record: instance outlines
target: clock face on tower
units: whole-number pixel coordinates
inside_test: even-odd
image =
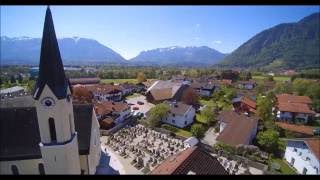
[[[46,97],[42,99],[41,102],[42,105],[47,108],[53,107],[55,104],[55,102],[53,98],[50,97]]]

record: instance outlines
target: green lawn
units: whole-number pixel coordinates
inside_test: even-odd
[[[203,124],[207,124],[204,118],[202,118],[204,117],[200,115],[202,114],[197,113],[196,116],[196,121]]]
[[[294,174],[292,175],[297,174],[296,171],[291,168],[285,161],[285,160],[277,158],[276,159],[272,159],[272,162],[275,162],[279,164],[280,166],[280,172],[283,174],[289,175]]]
[[[286,81],[290,80],[290,77],[284,76],[275,76],[272,78],[276,81]],[[257,80],[262,80],[267,78],[264,76],[252,76],[252,79]]]
[[[177,135],[182,136],[188,138],[192,136],[191,132],[188,131],[183,129],[178,128],[168,124],[163,124],[161,127],[174,133]]]
[[[215,103],[211,100],[200,99],[199,101],[201,105],[213,106],[214,104]]]
[[[113,83],[111,82],[118,83],[126,83],[124,82],[133,83],[135,84],[138,83],[137,79],[102,79],[101,81],[104,83]]]

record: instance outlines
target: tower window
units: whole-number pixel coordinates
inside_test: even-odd
[[[45,171],[43,163],[40,163],[38,166],[40,175],[45,175]]]
[[[13,176],[14,175],[19,175],[19,173],[18,169],[16,165],[12,165],[11,168]]]
[[[56,132],[54,120],[53,118],[49,118],[49,127],[50,133],[51,141],[57,141]]]

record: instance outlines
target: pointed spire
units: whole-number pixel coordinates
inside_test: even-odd
[[[40,96],[45,85],[47,84],[52,91],[58,99],[66,98],[67,94],[68,82],[65,75],[59,49],[52,18],[51,10],[48,5],[46,12],[42,41],[41,47],[41,51],[39,69],[39,74],[35,89],[34,98],[38,100]]]

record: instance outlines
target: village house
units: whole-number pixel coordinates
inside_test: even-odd
[[[238,88],[242,89],[251,90],[255,88],[256,84],[256,82],[252,80],[248,80],[250,81],[239,81],[238,84]]]
[[[233,107],[235,112],[244,113],[249,113],[247,114],[252,113],[250,114],[256,113],[256,102],[250,98],[243,96],[242,97],[234,98],[232,101]]]
[[[277,119],[284,122],[295,123],[301,123],[305,124],[309,121],[313,119],[312,118],[315,114],[315,112],[311,110],[309,106],[310,106],[312,102],[310,98],[306,96],[298,96],[287,94],[278,94],[280,95],[276,95],[277,99],[277,108],[278,110],[277,115]]]
[[[217,136],[217,141],[219,141],[229,145],[236,146],[241,144],[246,145],[250,145],[255,137],[257,132],[258,123],[258,119],[255,117],[250,117],[243,114],[239,114],[231,110],[227,110],[229,111],[223,111],[219,114],[217,118],[219,125],[220,133],[218,137]]]
[[[13,87],[0,90],[0,95],[1,99],[10,98],[22,96],[24,96],[28,94],[25,88],[24,88],[20,86],[15,86]]]
[[[136,85],[132,84],[133,83],[129,83],[125,82],[127,83],[123,83],[119,85],[122,89],[122,95],[125,96],[129,95],[135,92],[136,90]]]
[[[181,83],[177,83],[169,81],[171,80],[165,81],[159,80],[154,83],[147,89],[146,94],[146,98],[148,102],[155,104],[160,103],[166,100],[172,100],[181,101],[182,96],[185,89],[186,90],[188,87],[188,85]]]
[[[197,146],[193,146],[181,152],[170,157],[155,168],[150,174],[153,175],[228,175],[228,173],[220,163],[217,159],[204,150]]]
[[[121,101],[122,99],[122,87],[118,85],[106,84],[100,84],[98,85],[90,86],[86,86],[87,89],[91,92],[92,92],[94,99],[100,101]]]
[[[49,6],[46,11],[42,41],[39,70],[39,74],[33,95],[6,99],[1,101],[0,112],[1,116],[0,121],[0,170],[1,174],[75,174],[95,174],[97,166],[99,165],[101,153],[99,125],[94,112],[92,104],[74,104],[72,100],[72,88],[65,74],[57,40],[55,33],[51,12]]]
[[[195,81],[191,83],[190,87],[196,91],[194,92],[197,92],[200,96],[205,97],[210,97],[214,91],[215,89],[215,85],[211,83],[202,83]]]
[[[287,142],[285,153],[284,157],[289,164],[296,169],[299,174],[307,174],[320,175],[320,138],[308,138],[306,139],[289,139]]]
[[[185,104],[181,102],[177,102],[173,101],[174,102],[164,102],[168,104],[170,108],[169,112],[166,117],[163,118],[162,121],[164,123],[170,124],[177,127],[182,128],[183,128],[193,123],[195,115],[195,109],[190,105]]]
[[[232,80],[230,79],[223,79],[218,81],[220,85],[227,86],[229,87],[232,86]]]
[[[95,110],[97,114],[97,119],[101,120],[112,115],[116,115],[114,119],[114,123],[117,124],[121,123],[131,115],[131,110],[129,105],[125,103],[121,102],[103,101],[101,102],[95,102],[94,105]]]

